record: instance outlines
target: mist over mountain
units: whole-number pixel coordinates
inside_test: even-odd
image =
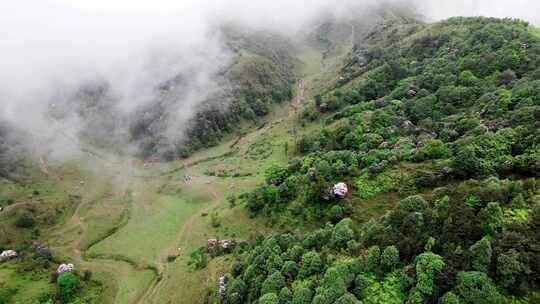
[[[231,102],[234,83],[224,77],[235,55],[226,36],[220,30],[227,24],[234,24],[237,28],[274,33],[298,46],[298,33],[315,33],[313,26],[320,27],[325,36],[327,53],[338,46],[343,47],[343,39],[358,39],[351,36],[351,30],[357,29],[356,37],[379,17],[396,9],[406,10],[413,14],[422,14],[431,18],[442,18],[455,10],[468,15],[506,11],[507,6],[503,0],[494,5],[458,3],[436,5],[428,1],[342,1],[338,3],[293,1],[261,2],[232,1],[225,5],[218,1],[186,2],[179,4],[166,1],[156,3],[151,6],[140,4],[124,5],[120,2],[100,10],[97,4],[83,3],[71,4],[61,1],[25,1],[16,3],[2,3],[1,29],[3,56],[0,60],[1,76],[2,119],[51,144],[53,151],[68,146],[57,130],[79,140],[81,136],[102,146],[112,145],[128,154],[139,153],[149,145],[138,130],[135,135],[129,133],[145,124],[146,132],[160,137],[160,144],[144,154],[161,152],[164,146],[179,145],[196,112],[211,99],[218,109],[225,110]],[[528,17],[522,4],[515,6],[514,15]],[[161,108],[160,115],[150,115],[144,108]],[[56,127],[49,127],[53,120]]]
[[[51,304],[158,304],[166,303],[261,304],[466,304],[540,303],[540,33],[539,4],[532,0],[431,1],[427,0],[249,1],[20,0],[0,2],[0,304],[38,303]]]

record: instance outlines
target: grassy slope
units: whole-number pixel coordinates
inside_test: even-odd
[[[105,284],[101,303],[150,303],[177,303],[181,298],[183,303],[201,303],[208,290],[215,289],[217,277],[223,274],[228,264],[228,257],[213,260],[205,270],[194,271],[187,265],[189,253],[204,244],[208,238],[227,238],[250,239],[257,232],[267,232],[271,230],[260,221],[249,218],[242,207],[229,208],[225,200],[229,193],[239,194],[253,188],[263,180],[263,171],[273,163],[284,164],[292,157],[295,138],[301,134],[295,118],[297,105],[286,103],[274,106],[271,112],[259,126],[241,126],[238,135],[232,135],[220,145],[198,153],[186,160],[141,169],[127,178],[126,187],[113,187],[122,176],[121,164],[100,164],[105,167],[91,171],[84,169],[95,165],[84,161],[49,168],[52,176],[45,180],[48,186],[36,185],[20,191],[22,197],[30,197],[29,191],[38,188],[47,206],[64,210],[58,222],[50,227],[44,226],[42,238],[46,239],[58,260],[74,262],[78,270],[91,269],[94,273],[94,279]],[[47,275],[32,283],[23,276],[12,273],[13,261],[0,267],[0,285],[10,288],[24,285],[26,290],[35,290],[35,292],[19,292],[11,301],[31,301],[37,294],[51,289]],[[312,75],[322,68],[318,53],[311,51],[305,53],[305,75]],[[221,226],[212,228],[209,216],[202,218],[200,210],[216,205]],[[13,227],[13,217],[1,219],[3,226]],[[180,255],[174,263],[165,263],[167,255]],[[182,180],[185,174],[193,176],[192,184],[184,184]],[[152,293],[148,301],[141,300],[150,285]],[[11,229],[9,235],[29,236]],[[318,125],[303,127],[301,132],[307,132]],[[73,195],[80,197],[75,203],[69,203]],[[156,272],[163,279],[156,285]],[[240,173],[241,177],[229,177],[235,173]],[[1,186],[3,192],[10,187]]]

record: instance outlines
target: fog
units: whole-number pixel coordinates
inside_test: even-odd
[[[403,4],[417,7],[420,14],[433,21],[455,15],[476,15],[523,18],[535,24],[540,24],[540,3],[535,0],[431,0],[389,0],[385,1],[367,0],[342,0],[336,1],[302,0],[175,0],[134,1],[126,0],[19,0],[0,2],[0,120],[6,121],[32,135],[30,142],[37,152],[47,151],[61,158],[80,150],[78,134],[88,128],[80,114],[70,110],[76,101],[75,91],[82,85],[94,82],[106,82],[110,89],[109,98],[115,101],[107,111],[107,115],[116,111],[133,116],[141,106],[150,106],[160,99],[156,87],[178,75],[186,76],[186,86],[180,94],[173,95],[177,100],[169,110],[176,117],[168,127],[165,138],[180,138],[186,125],[199,104],[220,89],[215,77],[232,59],[217,28],[224,24],[233,23],[247,29],[272,31],[293,35],[323,13],[344,16],[380,5]],[[103,136],[126,138],[127,121],[114,121],[114,132]],[[64,114],[60,120],[51,118],[51,107],[63,107]]]

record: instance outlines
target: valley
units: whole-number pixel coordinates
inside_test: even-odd
[[[115,111],[116,97],[107,83],[86,87],[74,95],[83,97],[75,110],[67,103],[66,111],[80,111],[85,133],[78,139],[64,133],[55,134],[80,150],[60,160],[51,149],[24,151],[9,160],[5,149],[0,150],[0,252],[7,254],[0,258],[0,304],[171,304],[175,303],[340,304],[405,303],[409,304],[540,303],[540,234],[540,141],[540,36],[536,28],[522,20],[479,17],[455,17],[430,24],[408,9],[398,8],[350,19],[328,16],[294,39],[279,34],[224,27],[231,61],[211,77],[222,85],[197,106],[183,133],[169,143],[165,138],[171,122],[180,117],[172,110],[194,80],[181,74],[159,85],[156,104],[146,105],[129,116]]]

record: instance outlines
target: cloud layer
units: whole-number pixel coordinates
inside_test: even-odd
[[[215,75],[227,64],[230,57],[216,28],[223,23],[236,23],[245,28],[270,30],[285,33],[294,33],[323,13],[342,15],[377,5],[381,5],[381,1],[371,0],[358,1],[348,0],[329,1],[315,0],[251,0],[186,0],[182,1],[164,0],[145,1],[123,0],[20,0],[0,2],[0,117],[26,130],[49,144],[59,140],[55,148],[69,146],[56,136],[61,129],[74,139],[84,126],[77,115],[73,115],[60,122],[54,122],[45,114],[50,112],[51,105],[72,97],[70,90],[90,81],[99,80],[109,83],[116,110],[130,114],[142,105],[148,105],[159,100],[155,87],[179,74],[190,75],[190,87],[178,97],[179,101],[173,109],[178,118],[174,126],[168,129],[171,137],[181,133],[182,127],[192,114],[196,105],[205,99],[216,86]],[[434,20],[456,15],[480,15],[521,18],[540,25],[540,2],[533,0],[409,0],[386,0],[388,4],[403,3],[418,7],[420,13]]]

